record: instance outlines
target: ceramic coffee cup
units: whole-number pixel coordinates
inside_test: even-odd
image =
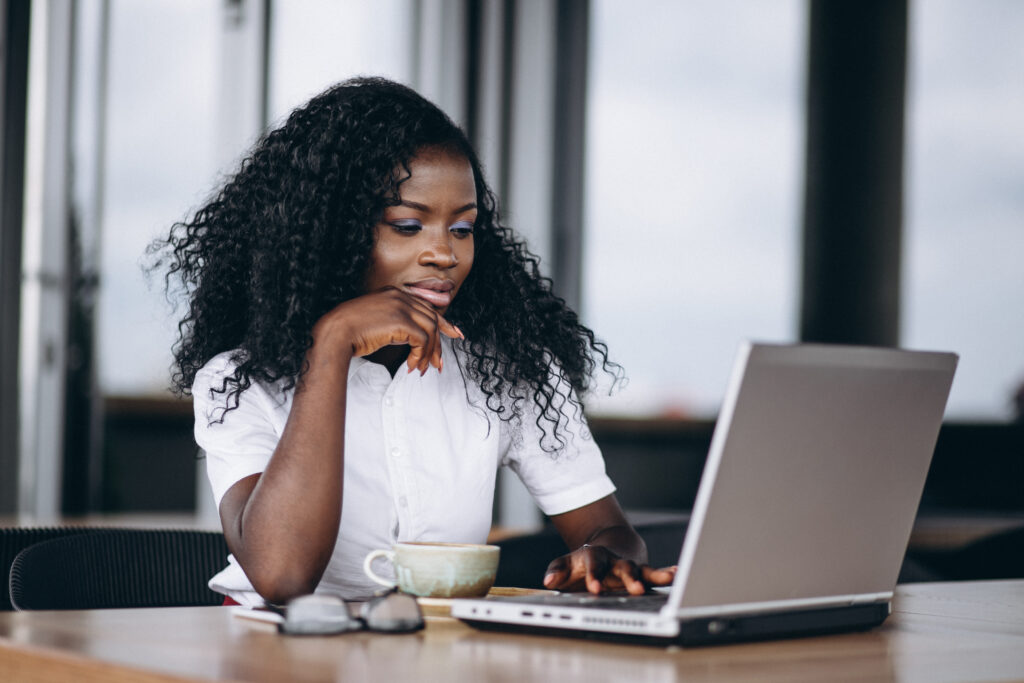
[[[403,542],[395,544],[390,550],[373,550],[366,556],[363,567],[367,576],[385,587],[397,587],[403,592],[422,597],[449,598],[460,597],[479,597],[487,594],[495,579],[500,550],[499,546],[450,543]],[[393,564],[396,582],[375,574],[371,565],[379,558],[385,558]]]

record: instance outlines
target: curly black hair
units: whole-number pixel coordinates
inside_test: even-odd
[[[293,112],[282,126],[264,135],[234,174],[201,209],[150,246],[153,269],[165,269],[166,291],[183,293],[188,304],[174,349],[172,388],[178,395],[188,395],[197,372],[216,354],[235,349],[236,370],[218,390],[225,395],[224,412],[238,406],[238,396],[254,382],[282,382],[291,389],[305,371],[304,360],[316,321],[339,303],[362,295],[375,233],[387,207],[400,203],[399,190],[413,158],[427,148],[443,149],[464,156],[472,166],[479,212],[474,228],[474,265],[445,316],[465,332],[466,374],[481,386],[488,408],[505,421],[520,417],[527,397],[537,402],[544,450],[555,451],[565,444],[561,432],[570,415],[583,409],[579,399],[590,387],[597,364],[619,380],[622,370],[608,359],[607,349],[552,290],[551,281],[540,274],[538,261],[499,219],[497,200],[483,178],[482,167],[466,136],[440,109],[406,86],[378,78],[356,78],[330,88]]]

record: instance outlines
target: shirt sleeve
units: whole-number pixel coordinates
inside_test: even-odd
[[[222,387],[224,379],[232,375],[235,369],[228,352],[217,356],[205,365],[197,374],[192,387],[195,421],[194,433],[197,444],[205,453],[208,476],[217,508],[227,490],[241,479],[264,471],[280,439],[280,431],[275,423],[274,414],[280,410],[281,398],[276,397],[261,384],[255,382],[240,394],[238,407],[224,412],[226,394],[215,392]]]
[[[502,463],[512,469],[522,481],[542,511],[548,515],[560,514],[581,507],[613,493],[616,489],[606,473],[603,457],[589,430],[581,410],[568,401],[563,404],[563,409],[569,416],[559,427],[560,443],[552,436],[550,425],[545,425],[547,434],[535,423],[541,409],[532,400],[523,412],[522,420],[501,423],[502,435]],[[568,383],[561,381],[558,386],[562,396],[573,395]]]

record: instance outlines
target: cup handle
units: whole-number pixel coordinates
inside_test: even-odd
[[[373,581],[385,587],[393,588],[397,585],[394,582],[379,576],[373,571],[371,566],[374,560],[380,557],[384,557],[394,564],[394,551],[379,549],[370,552],[366,557],[363,564],[364,573]]]

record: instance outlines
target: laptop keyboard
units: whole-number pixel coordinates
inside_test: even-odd
[[[561,594],[520,596],[496,596],[488,599],[504,602],[516,602],[534,605],[544,605],[585,608],[604,609],[615,609],[645,612],[658,612],[666,603],[668,598],[667,594],[659,593],[652,593],[639,596],[613,595],[604,595],[598,596],[586,594],[562,593]]]

